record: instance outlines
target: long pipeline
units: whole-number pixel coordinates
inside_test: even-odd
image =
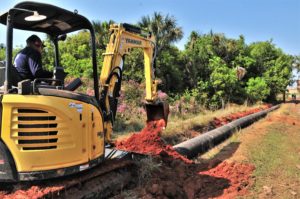
[[[280,107],[280,105],[277,105],[270,108],[244,117],[236,120],[225,125],[200,135],[191,139],[178,144],[172,147],[179,153],[188,157],[189,158],[193,158],[200,154],[207,152],[210,149],[214,147],[222,142],[228,138],[235,132],[240,128],[242,128],[251,124],[267,114],[268,113]]]

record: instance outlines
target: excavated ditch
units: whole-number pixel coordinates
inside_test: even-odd
[[[137,183],[136,187],[114,197],[115,198],[125,198],[129,195],[139,198],[220,198],[231,198],[237,196],[241,196],[247,193],[247,189],[252,182],[251,176],[254,166],[249,164],[231,163],[225,161],[221,161],[210,163],[196,163],[184,157],[175,151],[172,146],[165,144],[160,136],[163,126],[163,121],[149,123],[141,132],[133,134],[132,136],[124,140],[116,142],[117,149],[132,151],[136,153],[152,155],[153,157],[151,161],[152,166],[140,164],[139,170],[138,174],[148,171],[148,175],[147,179],[141,182]]]

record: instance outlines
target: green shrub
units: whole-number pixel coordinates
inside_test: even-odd
[[[255,77],[257,78],[250,78],[248,82],[247,83],[246,92],[248,97],[251,102],[255,102],[264,100],[270,93],[270,89],[264,79],[260,77]]]

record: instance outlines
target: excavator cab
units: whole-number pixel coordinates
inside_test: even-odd
[[[89,21],[75,12],[66,11],[69,13],[56,13],[52,10],[45,10],[48,8],[47,4],[40,4],[32,2],[24,2],[17,5],[6,13],[0,16],[1,23],[7,26],[7,60],[3,62],[9,66],[0,71],[1,80],[6,78],[5,92],[12,92],[13,88],[19,87],[23,88],[25,85],[29,85],[28,81],[25,81],[18,85],[19,81],[18,74],[14,67],[10,64],[13,62],[12,57],[13,29],[18,29],[27,31],[40,32],[47,34],[53,43],[55,51],[53,78],[49,79],[50,80],[38,79],[31,83],[31,87],[36,88],[40,86],[43,81],[43,87],[51,88],[51,86],[44,86],[47,85],[54,85],[53,88],[73,91],[77,89],[82,83],[78,77],[67,85],[65,85],[65,78],[67,74],[64,69],[60,64],[58,42],[66,40],[66,34],[79,30],[87,29],[92,31],[90,36],[94,37],[94,31]],[[97,78],[97,74],[95,72],[95,78]],[[4,81],[0,81],[2,86]],[[56,14],[60,14],[60,16],[55,16]],[[63,17],[69,17],[64,20]],[[35,92],[38,90],[33,90],[31,91]]]

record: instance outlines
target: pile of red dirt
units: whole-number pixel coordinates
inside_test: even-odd
[[[17,190],[14,192],[10,194],[8,194],[4,192],[0,192],[0,198],[7,199],[35,199],[42,198],[46,195],[51,192],[54,192],[63,188],[62,186],[56,187],[48,187],[42,188],[38,186],[33,186],[28,189],[24,189]]]
[[[165,125],[165,122],[162,118],[161,120],[148,122],[146,126],[141,132],[137,133],[135,133],[130,137],[124,140],[114,142],[117,149],[134,152],[136,153],[153,155],[168,156],[172,157],[175,159],[179,159],[185,162],[186,163],[192,163],[194,162],[190,160],[181,155],[175,151],[171,145],[166,145],[160,136],[161,132]]]
[[[233,113],[227,116],[219,118],[214,118],[212,122],[211,123],[212,126],[216,128],[222,126],[235,120],[246,116],[251,114],[259,112],[266,109],[270,108],[272,105],[267,104],[267,105],[262,106],[258,108],[254,108],[246,111],[236,112],[238,113]]]
[[[229,163],[225,161],[220,164],[214,168],[210,169],[211,170],[199,172],[199,174],[209,175],[210,176],[220,178],[224,178],[229,180],[229,187],[224,189],[224,191],[221,197],[229,198],[233,198],[239,195],[239,196],[247,194],[247,187],[252,183],[251,176],[252,173],[255,169],[254,165],[242,163],[237,163],[233,162]],[[216,183],[215,187],[219,187]]]
[[[247,189],[252,183],[251,175],[254,169],[254,166],[246,164],[222,162],[217,163],[209,170],[210,167],[206,164],[189,164],[176,160],[167,160],[163,159],[159,170],[153,172],[151,178],[148,178],[146,184],[133,190],[134,194],[139,198],[186,198],[190,199],[197,198],[234,198],[237,196],[242,196],[247,193]]]

